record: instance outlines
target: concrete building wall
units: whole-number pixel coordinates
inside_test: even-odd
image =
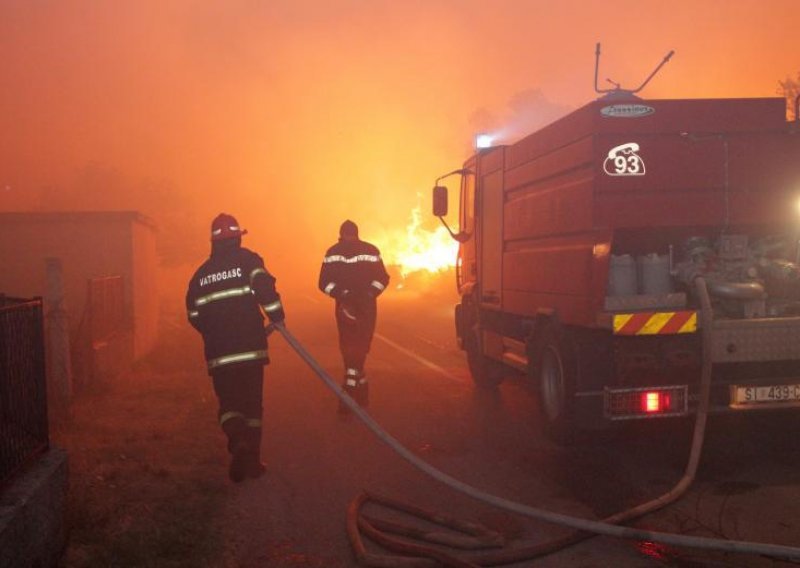
[[[149,352],[154,345],[158,334],[159,295],[158,285],[159,279],[155,232],[151,226],[136,222],[132,227],[132,265],[133,269],[131,281],[133,309],[134,337],[134,357],[138,358]]]
[[[119,275],[123,277],[126,319],[134,324],[133,335],[133,352],[136,357],[143,355],[154,344],[157,322],[157,259],[155,249],[155,231],[153,223],[139,213],[128,211],[110,212],[26,212],[0,213],[0,292],[8,295],[26,297],[45,294],[45,258],[60,257],[63,270],[66,307],[69,313],[71,330],[77,330],[85,316],[87,279]]]

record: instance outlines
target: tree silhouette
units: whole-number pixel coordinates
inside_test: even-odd
[[[779,82],[778,94],[786,98],[787,102],[788,115],[791,119],[796,120],[800,117],[796,116],[795,111],[796,107],[795,102],[800,94],[800,73],[799,71],[796,78],[787,77],[785,80]]]

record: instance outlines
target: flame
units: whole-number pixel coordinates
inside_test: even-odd
[[[409,224],[405,228],[404,232],[389,239],[389,242],[381,247],[386,264],[397,266],[402,277],[406,278],[409,274],[420,271],[426,271],[433,274],[445,271],[455,266],[458,249],[458,243],[454,241],[445,228],[441,226],[433,230],[423,229],[422,224],[421,206],[417,205],[411,212]]]

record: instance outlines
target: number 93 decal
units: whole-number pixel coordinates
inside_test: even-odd
[[[611,176],[640,176],[645,175],[645,165],[643,159],[637,154],[640,149],[639,143],[631,142],[616,146],[610,149],[603,165],[605,173]]]

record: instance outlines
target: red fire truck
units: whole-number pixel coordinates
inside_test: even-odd
[[[478,387],[495,387],[515,369],[538,394],[547,431],[557,440],[567,441],[576,428],[592,428],[618,420],[686,416],[696,407],[703,345],[699,331],[700,302],[692,282],[702,275],[712,300],[713,334],[709,347],[713,361],[711,411],[739,412],[800,406],[800,268],[798,264],[800,229],[800,127],[786,120],[785,99],[645,100],[629,94],[598,99],[513,144],[479,150],[458,169],[438,179],[434,191],[434,215],[447,215],[447,176],[460,177],[459,228],[451,233],[460,243],[456,270],[460,301],[455,310],[456,333]]]

